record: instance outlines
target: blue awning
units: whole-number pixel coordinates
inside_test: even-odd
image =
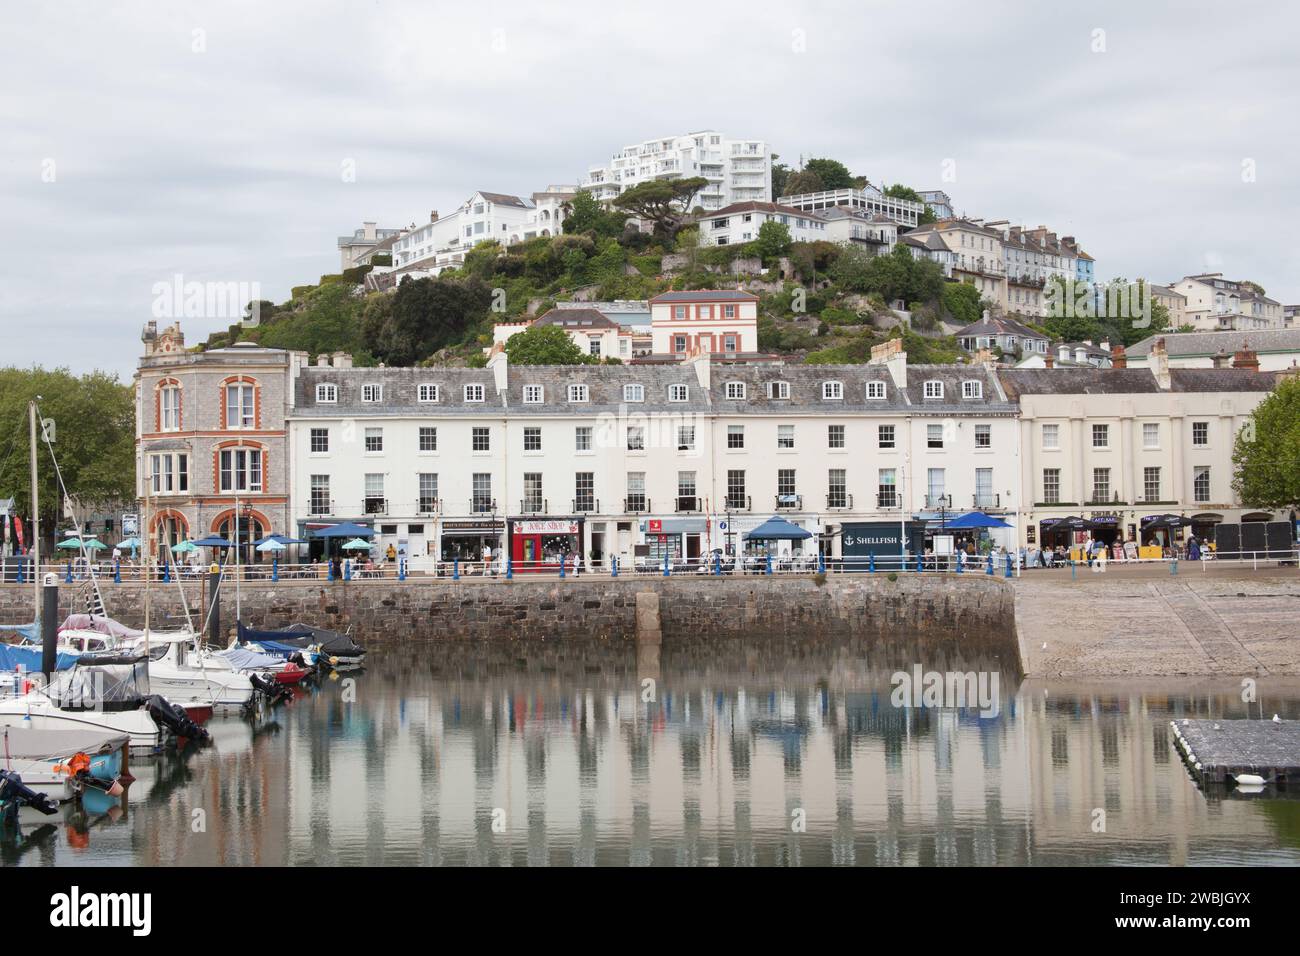
[[[742,535],[744,540],[803,540],[813,537],[812,533],[779,516],[773,516],[751,531]]]

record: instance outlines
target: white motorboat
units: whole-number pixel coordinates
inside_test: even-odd
[[[149,682],[153,690],[182,707],[210,705],[215,710],[237,710],[249,704],[257,690],[248,675],[233,670],[209,665],[201,653],[194,652],[191,645],[195,637],[185,631],[165,636],[149,634]]]
[[[69,671],[57,672],[48,688],[42,688],[32,679],[23,680],[20,689],[23,693],[0,700],[0,727],[15,727],[47,731],[88,731],[128,735],[132,751],[152,752],[161,745],[163,734],[160,725],[146,705],[150,692],[148,662],[142,655],[128,654],[86,655]]]

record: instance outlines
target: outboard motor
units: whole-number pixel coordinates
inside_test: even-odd
[[[21,806],[31,806],[46,815],[56,814],[58,808],[57,801],[45,794],[35,791],[22,782],[21,776],[16,772],[0,769],[0,813],[6,823],[16,823],[18,811]]]
[[[268,706],[275,706],[290,698],[292,694],[290,688],[275,681],[258,674],[250,674],[250,680],[256,692],[262,696]]]
[[[160,695],[151,695],[145,699],[145,708],[160,726],[170,731],[176,736],[194,740],[205,741],[209,739],[209,732],[190,718],[183,708],[168,701]]]

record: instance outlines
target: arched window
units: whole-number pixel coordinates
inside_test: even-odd
[[[234,550],[230,550],[225,557],[226,562],[233,563],[237,560],[240,564],[259,563],[263,557],[263,552],[257,551],[255,543],[268,535],[270,526],[264,515],[247,507],[240,506],[238,520],[233,509],[224,512],[217,517],[213,524],[213,533],[222,538],[235,544],[239,548],[238,558]]]
[[[179,431],[182,427],[182,390],[180,384],[174,379],[163,379],[156,387],[156,429],[161,432]]]
[[[259,425],[259,410],[257,406],[259,388],[255,380],[244,375],[224,381],[222,387],[222,427],[229,430],[246,429],[256,429]]]

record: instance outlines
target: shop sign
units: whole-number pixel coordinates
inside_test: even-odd
[[[525,521],[516,521],[514,527],[517,534],[569,535],[576,535],[580,533],[580,526],[578,522],[565,520],[527,520]]]

